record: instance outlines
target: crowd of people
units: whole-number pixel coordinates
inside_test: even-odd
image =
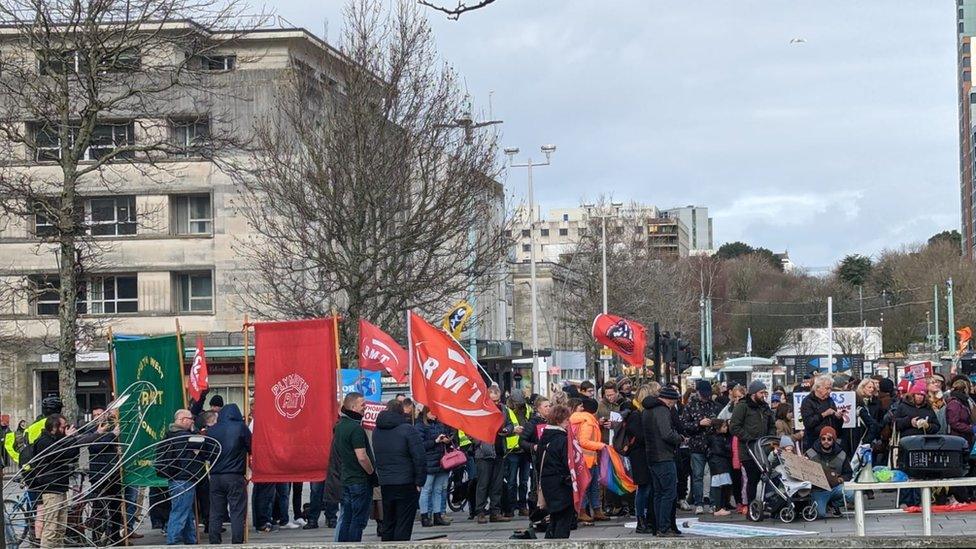
[[[547,397],[515,391],[505,397],[496,384],[487,392],[505,419],[494,440],[479,441],[440,421],[433,410],[419,406],[402,394],[387,403],[370,434],[363,426],[364,395],[350,392],[342,402],[325,480],[309,485],[310,502],[303,504],[304,483],[254,483],[249,521],[258,532],[297,528],[334,528],[334,542],[360,542],[371,517],[377,522],[377,533],[383,541],[410,541],[418,514],[420,528],[452,525],[447,512],[449,498],[467,500],[468,519],[480,523],[528,520],[530,527],[523,533],[544,531],[547,538],[568,538],[572,530],[617,516],[636,516],[638,534],[678,537],[677,510],[721,517],[747,511],[763,475],[749,444],[765,437],[777,437],[774,452],[794,452],[821,464],[831,479],[831,489],[814,487],[812,496],[819,517],[838,516],[845,503],[843,483],[852,477],[850,458],[859,446],[869,445],[876,465],[886,465],[900,438],[917,434],[952,434],[973,443],[976,406],[973,386],[966,376],[954,376],[949,383],[938,374],[898,386],[884,378],[838,380],[827,375],[807,376],[790,389],[753,380],[748,386],[688,379],[683,393],[678,383],[636,382],[626,377],[597,386],[590,381],[569,385]],[[243,543],[248,502],[247,470],[252,430],[238,407],[214,395],[204,410],[204,398],[176,414],[165,439],[179,443],[156,472],[168,480],[168,487],[149,489],[151,526],[164,530],[169,544],[197,543],[196,516],[200,516],[211,543],[219,543],[229,521],[232,543]],[[104,491],[125,494],[125,509],[107,500],[92,512],[112,518],[104,541],[111,542],[133,533],[139,489],[123,486],[112,456],[120,429],[102,409],[92,411],[93,417],[106,417],[81,430],[68,426],[56,396],[43,401],[43,414],[33,423],[22,422],[12,431],[4,418],[4,459],[16,463],[66,439],[88,447],[90,480],[114,474]],[[37,508],[40,546],[58,547],[64,536],[64,517],[43,513],[44,506],[62,513],[69,475],[77,468],[78,453],[59,453],[59,464],[32,478],[27,487]],[[623,496],[602,488],[599,457],[607,445],[624,457],[636,490]],[[221,443],[220,455],[208,464],[192,433],[204,433]],[[568,456],[577,448],[589,473],[588,485],[578,485]],[[941,503],[976,501],[969,488],[935,492]],[[838,408],[831,392],[855,391],[855,406]],[[900,505],[918,505],[918,491],[902,490]],[[796,411],[792,405],[795,392],[807,393]],[[453,474],[459,481],[447,492]],[[804,428],[795,429],[797,415]]]

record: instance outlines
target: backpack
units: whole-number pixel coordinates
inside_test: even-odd
[[[35,449],[34,444],[28,443],[26,433],[23,433],[19,435],[15,435],[14,447],[19,455],[18,463],[22,467],[30,462],[33,458],[35,454]]]

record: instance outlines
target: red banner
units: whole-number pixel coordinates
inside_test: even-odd
[[[196,341],[196,348],[192,365],[190,369],[188,384],[188,392],[190,397],[195,401],[199,401],[203,391],[209,388],[208,371],[205,354],[203,338],[199,336]]]
[[[254,418],[252,480],[256,482],[317,482],[325,479],[332,440],[332,428],[338,416],[337,403],[335,318],[296,321],[259,323],[255,324],[256,365],[253,414]]]
[[[407,379],[407,373],[408,361],[406,352],[396,341],[377,326],[367,321],[360,319],[359,324],[359,368],[364,370],[377,371],[387,371],[397,382],[404,383]]]
[[[409,312],[408,329],[411,388],[414,399],[432,409],[440,421],[452,427],[463,430],[469,436],[485,442],[493,442],[504,421],[502,414],[496,405],[489,399],[487,387],[476,365],[453,338],[441,329],[433,326],[416,314]]]
[[[610,348],[616,353],[628,364],[632,366],[643,366],[645,362],[644,356],[646,343],[646,332],[644,326],[634,321],[608,314],[600,314],[595,319],[592,326],[592,335],[596,341]]]
[[[591,474],[590,469],[586,466],[584,452],[580,445],[575,427],[569,426],[567,429],[568,441],[567,447],[568,463],[572,485],[574,505],[577,512],[581,511],[583,495],[586,492],[591,480]]]

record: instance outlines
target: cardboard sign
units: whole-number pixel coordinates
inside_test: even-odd
[[[822,465],[803,456],[798,456],[789,452],[785,452],[781,454],[787,473],[792,477],[801,481],[807,481],[815,486],[829,491],[831,488]]]
[[[386,409],[386,405],[367,402],[364,409],[362,423],[363,428],[369,430],[375,429],[375,425],[376,419],[380,412]]]
[[[852,428],[856,427],[856,417],[855,413],[856,395],[855,391],[832,391],[830,395],[836,406],[838,412],[844,419],[843,428]],[[803,430],[802,418],[800,412],[800,408],[804,399],[811,393],[808,392],[793,392],[794,428],[797,430]]]

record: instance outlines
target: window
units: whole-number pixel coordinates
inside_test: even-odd
[[[549,235],[549,229],[541,229],[540,231],[540,235],[544,237],[548,237]]]
[[[209,55],[200,57],[200,66],[201,70],[210,71],[228,71],[236,68],[236,55]]]
[[[530,235],[530,230],[528,229],[525,229],[521,230],[521,236],[524,237],[529,237]]]
[[[970,54],[971,52],[971,46],[970,42],[967,41],[962,43],[962,52],[965,54]]]
[[[530,244],[523,244],[522,246],[522,250],[523,252],[527,252],[531,251],[531,247]]]
[[[49,237],[57,235],[57,229],[50,218],[48,214],[51,208],[55,208],[58,204],[49,200],[40,200],[35,201],[31,209],[34,213],[34,235],[37,237]]]
[[[560,228],[558,234],[560,236],[568,236],[568,229],[566,228]]]
[[[208,118],[185,120],[177,120],[172,122],[172,134],[175,146],[180,150],[179,154],[186,157],[199,155],[210,136],[210,126]]]
[[[510,230],[505,230],[504,232],[504,236],[508,238],[510,238],[512,235],[512,231]]]
[[[60,159],[61,151],[60,137],[57,131],[47,126],[36,128],[34,133],[35,149],[35,159],[38,161],[47,161]]]
[[[565,221],[569,221],[569,214],[564,213],[562,216],[562,220]]]
[[[134,124],[131,120],[117,123],[104,123],[96,125],[93,129],[88,148],[82,154],[80,160],[94,160],[103,158],[120,147],[134,145]],[[36,161],[58,161],[61,157],[61,137],[59,129],[43,124],[36,124],[33,129],[33,133],[35,148],[34,155]],[[70,127],[68,132],[69,146],[73,145],[78,135],[78,127]],[[119,151],[115,156],[122,158],[133,158],[134,151]]]
[[[39,275],[30,278],[30,286],[33,294],[32,299],[35,314],[39,316],[57,316],[60,299],[60,281],[57,275]],[[86,299],[87,287],[87,281],[81,280],[78,285],[76,306],[79,314],[87,314],[88,306]]]
[[[971,71],[969,70],[964,70],[962,73],[962,80],[965,82],[970,82],[971,80]]]
[[[172,219],[171,224],[173,234],[210,234],[212,230],[212,212],[210,195],[203,194],[201,195],[184,195],[171,197],[172,203]]]
[[[38,68],[41,75],[57,75],[73,73],[86,73],[89,66],[89,56],[95,57],[99,73],[116,73],[133,72],[141,69],[141,57],[137,49],[129,49],[124,51],[92,51],[84,50],[42,51],[38,51]]]
[[[86,217],[91,235],[98,236],[109,236],[132,235],[136,234],[135,196],[119,196],[117,197],[100,197],[87,200],[85,206]]]
[[[107,276],[92,278],[90,282],[89,308],[92,314],[134,313],[138,311],[137,276]]]
[[[209,312],[213,310],[213,286],[212,275],[209,271],[200,273],[184,273],[178,275],[178,304],[179,312]]]

